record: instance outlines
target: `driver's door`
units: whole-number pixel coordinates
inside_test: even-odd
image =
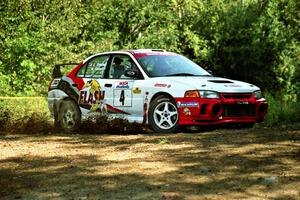
[[[143,100],[141,92],[136,92],[135,89],[140,86],[142,80],[138,80],[134,78],[127,77],[125,74],[125,70],[132,68],[137,68],[133,61],[128,55],[116,54],[111,57],[111,63],[107,66],[108,68],[104,85],[106,93],[107,99],[107,108],[110,113],[117,114],[125,118],[135,117],[142,114],[143,109]],[[121,61],[120,65],[114,62],[116,60]],[[115,73],[116,68],[118,73]]]

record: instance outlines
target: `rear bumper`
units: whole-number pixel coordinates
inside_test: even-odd
[[[219,124],[234,123],[238,124],[249,123],[262,122],[268,110],[268,104],[264,98],[262,98],[257,100],[252,96],[248,98],[231,98],[227,99],[222,97],[219,99],[211,99],[189,98],[177,98],[175,99],[179,113],[179,125],[210,125]]]

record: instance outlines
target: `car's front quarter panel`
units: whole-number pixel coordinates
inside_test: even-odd
[[[144,92],[149,93],[148,98],[152,99],[151,100],[159,94],[165,94],[169,95],[174,98],[180,97],[184,97],[184,95],[186,91],[195,89],[196,88],[187,84],[179,83],[175,81],[170,80],[166,78],[151,78],[146,80],[145,80],[143,84],[143,88]]]

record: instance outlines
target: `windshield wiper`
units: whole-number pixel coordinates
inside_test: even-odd
[[[174,74],[166,75],[167,76],[196,76],[194,74],[186,73],[176,73],[178,74]]]

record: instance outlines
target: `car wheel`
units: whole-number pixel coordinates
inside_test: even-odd
[[[59,111],[58,118],[59,122],[59,126],[64,130],[68,132],[72,132],[77,130],[79,127],[81,119],[80,111],[77,105],[74,101],[70,100],[65,100],[61,102],[61,105]]]
[[[157,132],[165,133],[169,133],[176,132],[179,128],[178,122],[179,118],[178,110],[174,101],[171,97],[165,96],[160,96],[152,101],[150,105],[149,112],[149,125],[151,129]]]

